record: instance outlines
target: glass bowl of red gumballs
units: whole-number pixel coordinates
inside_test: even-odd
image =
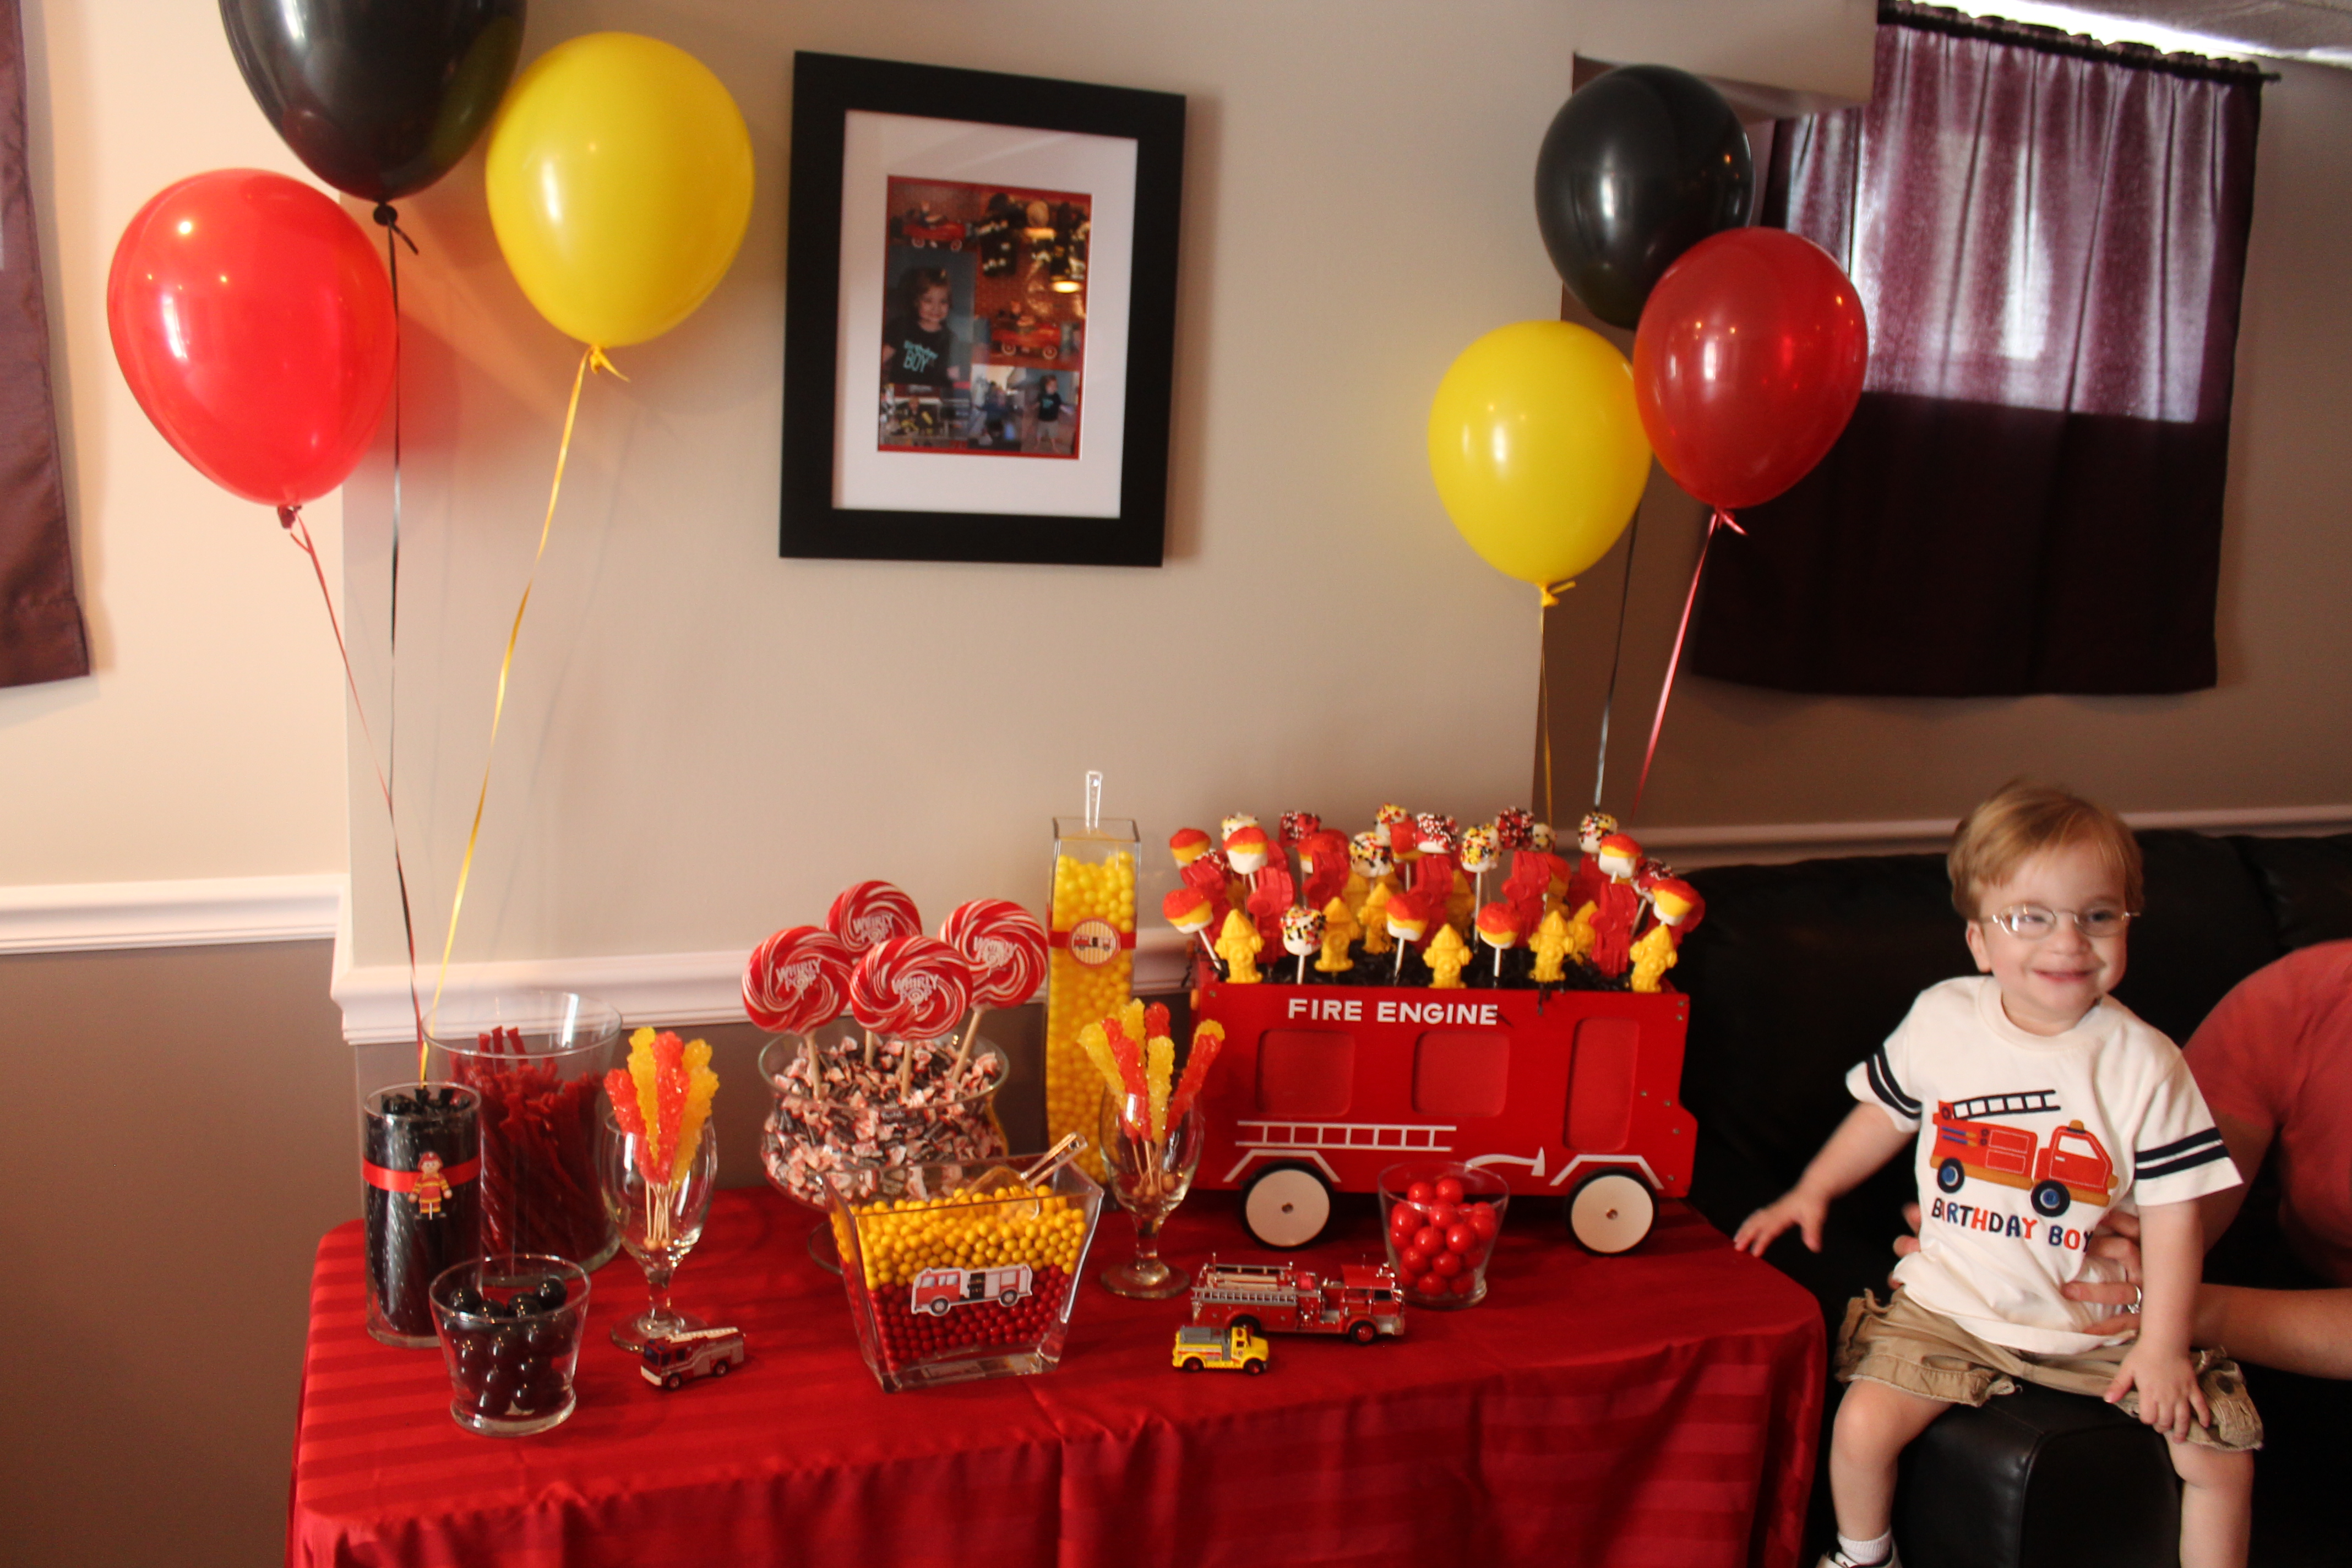
[[[1486,1272],[1510,1197],[1507,1184],[1491,1171],[1447,1162],[1420,1161],[1392,1164],[1382,1171],[1378,1182],[1388,1257],[1406,1300],[1412,1305],[1443,1309],[1467,1307],[1485,1300]]]

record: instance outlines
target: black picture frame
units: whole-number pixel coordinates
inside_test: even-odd
[[[794,58],[788,245],[780,552],[782,557],[1159,566],[1163,560],[1185,102],[1182,95],[799,51]],[[845,417],[871,417],[837,405],[836,358],[843,310],[842,249],[845,130],[850,113],[857,111],[1124,139],[1136,143],[1132,257],[1126,353],[1124,438],[1118,443],[1118,515],[1111,517],[960,510],[952,503],[953,471],[942,468],[941,505],[919,510],[888,510],[835,506],[835,437]],[[951,456],[926,459],[947,464],[982,460]]]

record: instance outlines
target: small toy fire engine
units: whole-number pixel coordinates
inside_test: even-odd
[[[1269,1353],[1267,1344],[1245,1325],[1238,1323],[1223,1331],[1205,1327],[1184,1327],[1177,1330],[1171,1353],[1171,1364],[1179,1370],[1193,1373],[1206,1369],[1238,1370],[1254,1376],[1266,1371]]]
[[[1192,1293],[1193,1326],[1216,1329],[1243,1328],[1254,1333],[1275,1331],[1343,1335],[1357,1344],[1370,1344],[1381,1336],[1400,1336],[1404,1331],[1403,1303],[1392,1271],[1386,1264],[1345,1265],[1337,1279],[1289,1265],[1221,1264],[1213,1258],[1196,1273]]]

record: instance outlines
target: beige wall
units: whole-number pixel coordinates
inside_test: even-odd
[[[2344,521],[2352,451],[2342,432],[2352,384],[2352,171],[2341,154],[2352,136],[2352,72],[2288,63],[2264,92],[2253,218],[2240,338],[2219,609],[2220,686],[2178,697],[1942,700],[1811,698],[1686,677],[1678,683],[1639,826],[1666,827],[1952,818],[2007,777],[2022,772],[2067,781],[2129,813],[2352,805],[2352,640],[2344,631],[2352,595],[2352,532]],[[1626,810],[1698,544],[1704,512],[1655,473],[1642,514],[1619,702],[1612,727],[1608,805]],[[1622,562],[1615,557],[1591,572],[1555,618],[1550,645],[1558,809],[1571,816],[1588,805]]]
[[[8,829],[0,833],[0,887],[341,871],[345,862],[341,674],[310,564],[284,538],[270,510],[229,497],[176,457],[141,413],[113,363],[104,309],[105,277],[117,237],[142,203],[171,182],[214,167],[249,166],[300,172],[245,91],[213,6],[148,0],[24,0],[31,179],[42,236],[60,436],[81,598],[92,637],[94,675],[79,680],[0,690],[0,768]],[[341,504],[331,496],[306,511],[336,583]]]
[[[1430,393],[1455,353],[1487,329],[1555,312],[1557,286],[1531,222],[1533,150],[1566,91],[1573,52],[1680,50],[1703,69],[1785,69],[1806,86],[1850,87],[1867,68],[1870,9],[1851,4],[1321,5],[1108,4],[1055,8],[880,0],[869,5],[603,5],[535,10],[527,53],[599,25],[648,26],[713,64],[744,109],[761,163],[751,234],[729,279],[683,327],[616,357],[632,380],[590,385],[514,675],[457,953],[459,961],[741,950],[857,877],[887,876],[934,912],[972,895],[1039,893],[1052,815],[1077,810],[1082,772],[1105,770],[1111,813],[1140,818],[1148,840],[1239,805],[1362,818],[1383,797],[1482,816],[1521,797],[1536,678],[1527,591],[1483,566],[1447,525],[1426,474],[1423,433]],[[775,557],[788,73],[796,47],[944,62],[1179,91],[1190,101],[1168,565],[1161,571],[781,561]],[[529,310],[486,233],[477,159],[408,208],[425,256],[404,274],[413,322],[400,682],[407,864],[428,945],[437,952],[476,796],[499,653],[542,511],[576,349]],[[352,619],[362,646],[380,641],[388,473],[376,463],[347,489]],[[358,963],[391,963],[400,948],[379,815],[352,773]]]

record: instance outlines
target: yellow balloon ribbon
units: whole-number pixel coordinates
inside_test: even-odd
[[[1465,540],[1497,570],[1543,589],[1580,574],[1604,555],[1631,518],[1646,483],[1651,450],[1636,408],[1630,363],[1611,343],[1586,329],[1563,321],[1525,321],[1499,329],[1478,339],[1449,368],[1433,402],[1426,439],[1432,473],[1444,508]]]
[[[584,342],[614,348],[646,341],[673,328],[697,308],[726,274],[748,226],[755,180],[752,147],[741,113],[718,77],[690,54],[661,40],[628,33],[603,32],[575,37],[548,51],[516,77],[487,140],[484,185],[495,237],[515,279],[534,307],[561,331]]]
[[[465,896],[476,854],[494,756],[520,632],[551,534],[585,377],[593,369],[608,373],[624,381],[627,379],[607,359],[601,346],[591,344],[584,348],[572,384],[550,495],[534,560],[515,614],[498,677],[488,742],[482,778],[457,879],[432,1003],[436,1011],[443,994]]]

